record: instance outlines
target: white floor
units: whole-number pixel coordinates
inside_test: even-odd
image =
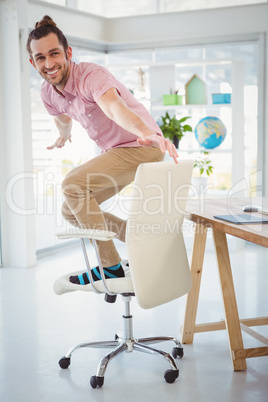
[[[63,273],[79,269],[84,266],[82,253],[78,247],[63,250],[59,253],[41,258],[36,268],[0,268],[0,401],[5,402],[46,402],[115,401],[148,402],[152,401],[213,402],[268,402],[268,357],[247,359],[248,369],[243,372],[233,372],[230,358],[226,331],[195,334],[194,345],[184,345],[184,358],[178,361],[180,376],[174,384],[167,384],[162,376],[169,367],[164,360],[156,356],[136,352],[128,354],[124,353],[109,363],[106,374],[104,386],[95,390],[90,387],[89,378],[94,375],[99,359],[104,355],[104,350],[82,349],[73,353],[71,366],[66,370],[60,369],[57,362],[71,346],[84,341],[113,339],[116,331],[121,329],[123,306],[120,297],[115,304],[104,303],[102,296],[78,292],[58,297],[52,291],[53,280]],[[268,297],[268,283],[267,270],[268,250],[248,244],[245,249],[231,254],[240,318],[246,318],[267,315]],[[143,310],[133,301],[134,328],[135,336],[172,335],[180,339],[180,326],[183,320],[185,297],[167,305],[151,310]],[[205,263],[197,322],[218,321],[224,317],[222,302],[214,253],[206,252]],[[245,347],[253,347],[258,342],[247,335],[244,339]],[[157,346],[170,351],[174,345],[166,343]],[[259,327],[258,331],[268,337],[268,327]]]

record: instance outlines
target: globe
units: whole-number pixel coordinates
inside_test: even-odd
[[[226,136],[227,131],[225,126],[221,120],[217,117],[208,116],[204,118],[199,121],[195,128],[195,136],[199,144],[203,147],[207,149],[212,149],[219,146],[224,140]]]

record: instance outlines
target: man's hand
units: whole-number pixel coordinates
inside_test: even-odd
[[[72,120],[70,117],[64,114],[54,116],[54,121],[58,130],[60,135],[59,137],[54,144],[46,148],[49,150],[51,150],[55,148],[62,148],[68,140],[71,142],[71,138]]]
[[[177,157],[178,159],[178,154],[176,149],[174,145],[169,139],[163,137],[156,134],[154,134],[149,136],[141,138],[138,138],[137,141],[140,145],[145,146],[154,146],[159,147],[164,154],[167,150],[169,154],[172,158],[173,158],[175,163],[178,164]]]
[[[47,147],[48,150],[51,150],[55,148],[61,148],[65,145],[66,141],[72,142],[71,141],[71,135],[69,138],[65,139],[63,137],[59,137],[53,145]]]

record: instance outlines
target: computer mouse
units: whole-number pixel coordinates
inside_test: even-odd
[[[258,212],[260,208],[260,207],[252,205],[246,205],[248,206],[244,206],[243,209],[244,212]]]

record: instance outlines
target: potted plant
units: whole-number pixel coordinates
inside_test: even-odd
[[[213,185],[208,185],[208,176],[210,176],[213,172],[213,168],[212,163],[209,156],[209,152],[205,151],[201,151],[200,156],[195,159],[194,162],[194,166],[193,164],[194,169],[197,173],[192,179],[192,184],[194,187],[196,191],[198,196],[205,193],[209,186],[211,187]]]
[[[211,161],[209,157],[209,152],[205,151],[201,151],[201,155],[197,158],[194,161],[194,163],[193,167],[198,169],[199,171],[199,177],[200,177],[204,174],[206,174],[208,177],[212,172],[213,174],[213,166],[211,165]]]
[[[190,118],[190,116],[187,116],[180,119],[177,119],[176,115],[172,117],[170,116],[168,112],[166,112],[165,116],[161,116],[162,122],[161,126],[160,124],[160,129],[162,130],[164,137],[169,139],[172,141],[176,148],[178,148],[179,144],[179,142],[186,132],[192,132],[192,128],[191,126],[187,124],[183,124],[186,120]]]

